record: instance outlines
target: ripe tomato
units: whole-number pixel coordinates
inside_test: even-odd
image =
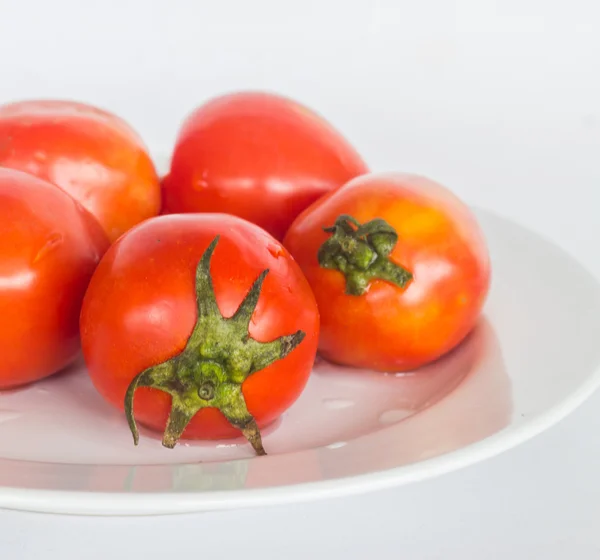
[[[179,133],[164,191],[166,212],[223,212],[242,217],[262,227],[278,239],[282,238],[294,218],[305,208],[320,197],[356,176],[367,172],[367,167],[355,150],[331,125],[309,109],[290,99],[273,94],[257,92],[243,92],[221,96],[196,109],[184,123]]]
[[[0,389],[22,385],[50,375],[65,367],[76,357],[79,351],[79,313],[84,294],[93,272],[109,242],[95,219],[66,193],[57,187],[40,179],[16,170],[0,169],[0,344],[2,355],[0,361]]]
[[[136,444],[137,432],[131,409],[135,391],[135,415],[142,424],[164,431],[163,444],[172,448],[179,437],[213,439],[235,437],[242,431],[258,452],[263,452],[258,429],[274,421],[294,402],[304,387],[313,364],[318,340],[319,321],[317,306],[307,281],[287,251],[262,229],[236,217],[216,214],[183,214],[157,217],[131,229],[109,249],[95,272],[84,301],[81,317],[82,350],[94,385],[111,404],[126,409]]]
[[[114,115],[85,104],[58,100],[44,101],[24,101],[0,106],[0,166],[22,170],[54,183],[69,193],[97,218],[111,241],[136,224],[147,218],[157,215],[160,207],[160,191],[158,178],[151,160],[141,140],[126,123]]]
[[[470,210],[444,187],[422,177],[398,174],[369,174],[355,179],[307,209],[291,226],[284,242],[305,273],[316,297],[321,317],[321,336],[319,350],[325,358],[337,363],[380,370],[402,371],[416,368],[436,359],[457,345],[470,331],[478,318],[488,291],[490,279],[490,263],[483,236]]]

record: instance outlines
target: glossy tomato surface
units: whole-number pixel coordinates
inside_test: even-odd
[[[0,166],[22,170],[54,183],[69,193],[97,218],[111,241],[141,221],[158,214],[160,206],[160,187],[154,166],[140,138],[124,121],[112,114],[88,105],[71,101],[49,100],[45,101],[23,101],[0,106]]]
[[[253,374],[243,382],[242,389],[248,409],[260,427],[272,422],[295,401],[305,386],[314,361],[318,341],[319,319],[314,297],[300,269],[280,243],[256,226],[233,216],[210,214],[180,214],[154,218],[132,229],[111,247],[96,270],[85,299],[81,317],[81,332],[84,355],[92,381],[100,393],[115,406],[122,408],[127,388],[137,374],[182,353],[198,319],[194,279],[197,265],[212,241],[219,236],[210,265],[213,286],[219,311],[225,317],[232,316],[261,272],[269,269],[247,332],[256,341],[267,342],[301,329],[305,334],[304,340],[284,358]],[[136,391],[134,405],[135,417],[141,424],[163,431],[171,406],[171,397],[158,389],[143,387]],[[194,416],[183,434],[184,438],[214,439],[241,435],[216,408],[204,408]]]
[[[239,216],[259,225],[278,239],[282,238],[293,219],[316,199],[356,176],[367,172],[367,167],[353,147],[326,121],[311,110],[295,101],[275,94],[260,92],[241,92],[224,95],[209,101],[193,112],[182,125],[173,155],[169,174],[165,180],[164,205],[166,212],[223,212]]]
[[[324,357],[337,363],[386,371],[404,371],[414,369],[438,358],[456,346],[471,331],[479,316],[488,292],[490,280],[490,263],[484,237],[470,209],[444,187],[423,177],[400,174],[369,174],[355,179],[307,209],[290,228],[284,242],[305,273],[317,299],[321,318],[321,335],[319,350]],[[370,280],[364,295],[346,294],[346,281],[342,271],[321,267],[318,257],[319,249],[332,235],[323,228],[331,227],[339,216],[344,214],[352,216],[360,225],[380,217],[396,230],[398,238],[388,259],[412,274],[412,279],[403,287],[378,279]]]
[[[79,353],[79,314],[84,294],[93,272],[108,244],[102,229],[93,217],[66,193],[54,185],[19,171],[0,168],[0,345],[2,352],[0,363],[0,389],[21,385],[49,376],[68,365]]]

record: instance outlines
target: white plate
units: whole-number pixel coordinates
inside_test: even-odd
[[[135,448],[122,413],[114,410],[96,394],[81,365],[29,388],[0,394],[0,507],[47,512],[87,514],[157,514],[255,506],[351,494],[416,481],[474,463],[508,449],[549,427],[579,405],[600,384],[600,285],[577,262],[555,246],[523,228],[486,212],[478,212],[492,255],[493,283],[483,319],[468,340],[446,358],[418,373],[399,376],[349,370],[318,361],[309,384],[297,403],[264,436],[267,457],[255,458],[244,441],[182,444],[173,450],[162,448],[157,435],[142,431],[141,445]]]

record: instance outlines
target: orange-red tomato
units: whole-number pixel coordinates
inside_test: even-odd
[[[280,240],[294,218],[315,200],[356,176],[368,172],[367,167],[353,147],[328,122],[306,107],[288,98],[264,92],[241,92],[221,96],[202,105],[191,114],[181,127],[173,155],[169,174],[165,180],[164,205],[166,212],[224,212],[244,218],[260,226]]]
[[[337,363],[388,371],[398,371],[414,369],[436,359],[460,343],[473,327],[482,309],[490,284],[490,263],[484,238],[473,215],[466,205],[442,186],[422,177],[399,174],[369,174],[355,179],[325,198],[318,201],[297,218],[287,233],[284,243],[304,271],[316,297],[321,317],[320,353],[326,358]]]
[[[68,365],[79,353],[79,313],[84,294],[95,267],[108,246],[108,241],[95,219],[79,204],[59,188],[38,178],[16,170],[0,169],[0,345],[2,352],[0,363],[0,389],[21,385],[49,376]]]
[[[160,206],[160,186],[154,166],[141,139],[124,121],[112,114],[88,105],[69,101],[48,100],[44,101],[24,101],[0,106],[0,166],[22,170],[54,183],[69,193],[94,215],[112,241],[136,224],[158,214]]]
[[[260,428],[272,422],[295,401],[304,387],[313,364],[318,341],[319,319],[314,297],[300,269],[283,246],[259,227],[233,216],[210,214],[179,214],[154,218],[130,230],[109,249],[95,272],[86,295],[81,316],[81,333],[84,356],[94,385],[107,400],[121,409],[129,387],[135,393],[135,417],[143,424],[157,430],[164,430],[169,414],[179,414],[178,429],[167,428],[163,442],[171,448],[187,424],[183,437],[213,439],[239,436],[244,423],[254,420]],[[246,299],[252,288],[255,300]]]

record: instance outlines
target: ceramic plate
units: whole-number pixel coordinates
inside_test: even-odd
[[[490,245],[493,269],[492,289],[483,317],[471,335],[453,353],[419,372],[399,375],[353,370],[318,361],[304,393],[290,410],[263,435],[268,456],[256,458],[245,441],[182,443],[172,451],[162,447],[156,434],[142,431],[140,446],[134,447],[123,414],[107,405],[94,390],[81,364],[32,387],[0,394],[0,507],[47,512],[87,514],[157,514],[255,506],[351,494],[416,481],[468,465],[506,450],[544,430],[578,406],[600,384],[600,287],[593,277],[562,250],[520,226],[481,210],[478,215]]]

